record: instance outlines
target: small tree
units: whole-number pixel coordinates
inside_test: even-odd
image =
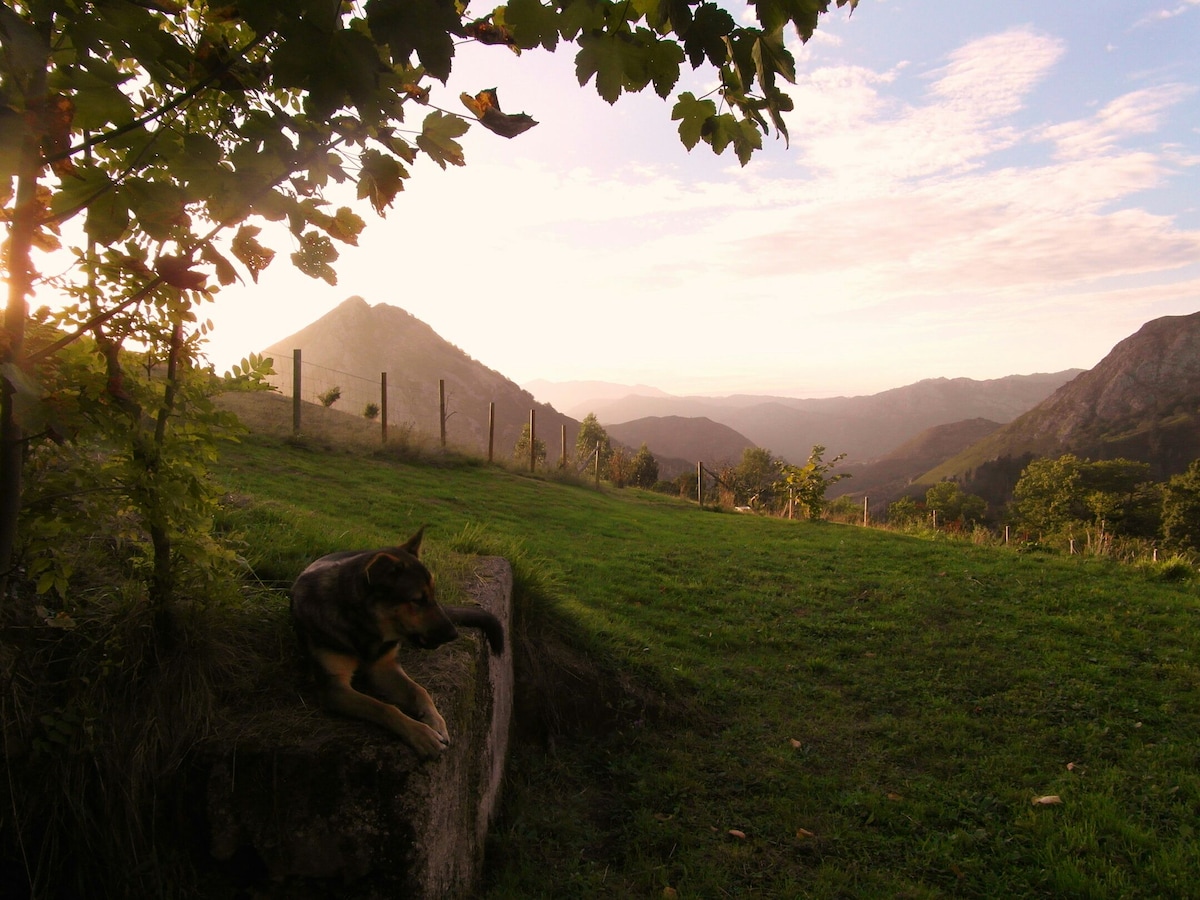
[[[599,423],[594,413],[589,412],[581,422],[576,442],[575,457],[581,464],[585,460],[590,460],[599,446],[599,463],[602,472],[607,470],[612,450],[610,439],[606,431]]]
[[[810,519],[819,519],[824,512],[826,504],[825,495],[828,487],[849,476],[848,472],[831,476],[827,474],[846,456],[843,452],[827,463],[823,459],[826,448],[820,445],[814,445],[807,463],[803,466],[783,466],[782,471],[783,477],[779,483],[782,489],[788,491],[791,497],[805,509]]]
[[[335,385],[323,393],[318,395],[318,399],[325,408],[329,408],[341,398],[341,391],[340,386]]]
[[[887,506],[887,521],[889,525],[900,527],[916,524],[922,521],[925,514],[924,507],[911,497],[902,497]]]
[[[530,424],[525,423],[514,449],[513,454],[514,461],[522,465],[528,465],[530,457]],[[547,458],[547,448],[544,440],[537,437],[534,441],[534,457],[537,465],[544,465]]]
[[[611,449],[608,459],[608,467],[609,479],[615,487],[622,488],[629,482],[631,475],[631,457],[623,447],[619,446]]]
[[[697,473],[693,469],[682,473],[675,478],[674,482],[681,497],[692,499],[697,498],[697,488],[698,484]]]
[[[1192,462],[1184,473],[1170,477],[1163,490],[1162,513],[1162,534],[1169,546],[1182,550],[1200,548],[1200,459]]]
[[[363,416],[369,420],[375,420],[380,414],[380,405],[373,402],[368,402],[364,408]]]
[[[783,465],[782,461],[775,459],[769,449],[754,447],[746,447],[743,452],[742,460],[729,474],[735,504],[747,504],[758,507],[770,507]]]
[[[945,523],[956,522],[964,524],[982,519],[986,512],[987,504],[982,498],[964,492],[956,482],[948,481],[939,483],[927,489],[925,505],[927,509],[938,512],[940,521]]]
[[[647,445],[643,443],[631,461],[629,480],[635,486],[648,489],[653,487],[658,480],[659,466],[657,461],[649,450]]]

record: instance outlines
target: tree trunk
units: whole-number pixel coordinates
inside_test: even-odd
[[[13,216],[10,229],[7,262],[9,290],[0,340],[0,365],[14,368],[21,365],[33,272],[31,253],[34,235],[39,226],[37,192],[42,165],[40,135],[36,128],[26,134],[20,158]],[[0,377],[0,603],[6,598],[13,566],[22,488],[22,470],[26,435],[16,417],[14,398],[16,387],[8,377]],[[26,97],[26,109],[36,113],[44,105],[46,90],[46,68],[43,64],[29,79]]]

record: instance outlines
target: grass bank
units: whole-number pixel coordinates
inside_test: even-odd
[[[1200,885],[1200,617],[1196,582],[1164,580],[1155,570],[947,543],[859,528],[713,513],[655,495],[560,484],[474,464],[419,465],[254,439],[227,451],[218,474],[232,494],[228,525],[245,535],[247,557],[264,583],[283,587],[313,557],[328,550],[396,541],[425,523],[434,566],[453,565],[453,550],[501,551],[516,558],[523,686],[518,712],[528,724],[511,760],[505,810],[490,849],[487,897],[1183,897]]]

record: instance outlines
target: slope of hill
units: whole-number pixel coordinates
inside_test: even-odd
[[[878,505],[885,505],[903,495],[907,486],[933,467],[967,449],[1002,427],[1000,423],[981,417],[927,429],[874,463],[859,466],[839,467],[838,471],[848,472],[852,477],[837,483],[828,491],[831,498],[844,495],[868,496]]]
[[[301,349],[303,364],[334,371],[326,380],[345,374],[366,380],[365,388],[379,383],[380,372],[388,372],[388,423],[409,423],[426,435],[439,435],[439,379],[446,382],[447,408],[447,440],[450,445],[486,453],[489,424],[489,403],[495,403],[495,453],[498,458],[510,455],[532,410],[536,409],[536,435],[546,441],[549,457],[557,459],[561,427],[566,426],[568,445],[572,448],[580,423],[535,400],[531,394],[444,340],[432,328],[398,307],[385,304],[371,305],[356,295],[316,321],[265,349],[263,354],[277,357],[275,383],[290,394],[292,349]],[[313,399],[314,391],[303,388],[304,399]],[[378,391],[368,398],[378,400]]]
[[[873,395],[846,398],[800,399],[740,395],[723,398],[631,396],[597,405],[594,412],[607,429],[614,423],[652,416],[705,417],[730,427],[760,446],[796,463],[806,460],[814,443],[824,445],[831,456],[845,452],[848,463],[873,461],[930,427],[979,418],[1005,423],[1041,402],[1056,389],[1079,373],[1079,369],[1050,374],[1021,375],[985,381],[962,378],[930,379]]]
[[[745,449],[754,446],[753,442],[730,428],[703,417],[686,418],[670,416],[666,417],[650,417],[605,427],[611,439],[635,450],[644,443],[659,461],[660,479],[669,480],[684,471],[694,470],[697,460],[711,467],[739,462]]]
[[[1179,472],[1200,455],[1200,313],[1155,319],[1116,346],[1098,365],[1058,389],[1042,403],[977,444],[920,477],[922,484],[965,475],[985,462],[1024,454],[1055,456],[1070,452],[1097,460],[1124,457],[1150,463],[1153,477],[1160,479]]]

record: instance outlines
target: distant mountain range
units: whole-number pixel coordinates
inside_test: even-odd
[[[540,400],[580,420],[592,411],[592,405],[598,402],[617,400],[630,395],[668,397],[668,393],[654,387],[642,384],[631,385],[595,380],[557,382],[543,379],[536,379],[521,386]]]
[[[596,400],[567,411],[577,417],[592,411],[609,431],[616,424],[663,417],[706,418],[731,428],[752,442],[793,463],[805,462],[814,444],[825,446],[829,457],[844,453],[848,464],[875,461],[928,428],[980,417],[1004,424],[1027,411],[1083,370],[1076,369],[1052,374],[1017,375],[986,381],[941,378],[924,380],[911,385],[867,396],[806,399],[745,395],[726,397],[629,396],[612,400]],[[654,450],[648,435],[628,433],[639,444],[643,439]]]
[[[369,387],[388,372],[390,422],[409,422],[425,434],[438,434],[438,380],[447,382],[447,442],[472,451],[486,450],[489,402],[496,406],[495,455],[507,459],[534,408],[538,437],[546,442],[551,461],[558,457],[561,432],[573,451],[580,418],[593,411],[614,441],[635,450],[644,443],[658,457],[663,478],[688,470],[700,459],[711,467],[739,462],[746,447],[759,446],[793,463],[804,463],[815,443],[826,447],[826,458],[847,454],[839,470],[852,473],[835,491],[864,494],[881,503],[947,478],[984,486],[995,496],[1010,489],[1022,465],[1034,456],[1072,452],[1095,459],[1123,456],[1148,462],[1156,479],[1179,472],[1200,455],[1200,313],[1154,320],[1122,342],[1094,369],[983,380],[936,378],[868,396],[807,399],[743,395],[724,397],[675,397],[653,388],[600,382],[532,382],[524,389],[442,339],[427,325],[397,307],[352,297],[322,318],[263,351],[278,357],[276,383],[290,381],[290,366],[281,361],[300,348],[305,362],[334,378],[350,376]],[[574,405],[564,414],[526,388]]]

